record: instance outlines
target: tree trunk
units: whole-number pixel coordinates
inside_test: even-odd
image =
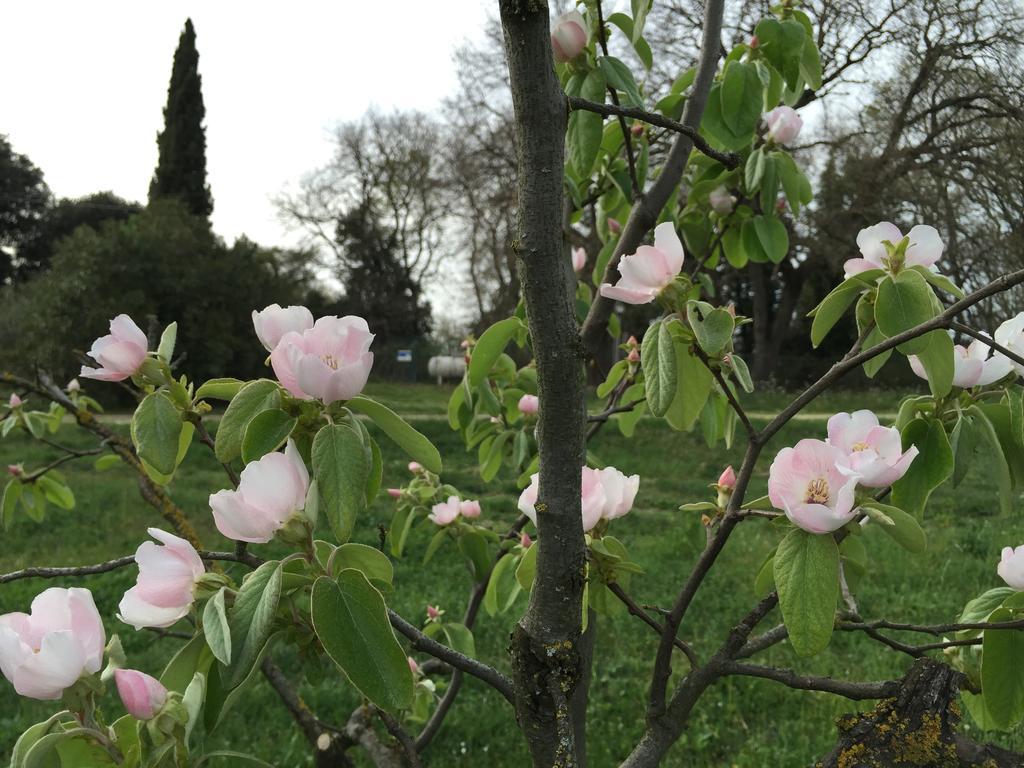
[[[585,454],[585,405],[583,389],[583,354],[574,313],[574,280],[563,234],[563,154],[567,108],[563,92],[555,75],[550,40],[550,18],[546,0],[500,0],[500,8],[513,101],[518,170],[518,237],[515,247],[537,369],[540,404],[537,433],[540,468],[537,525],[539,534],[537,572],[527,611],[513,631],[510,647],[517,717],[536,766],[581,766],[572,713],[578,684],[588,676],[587,655],[580,646],[586,559],[581,510],[581,471]]]

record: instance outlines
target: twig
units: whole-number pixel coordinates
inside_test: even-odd
[[[421,762],[417,753],[416,746],[408,733],[394,717],[380,708],[375,708],[378,716],[384,724],[389,733],[394,737],[401,749],[402,753],[409,768],[421,768]]]
[[[627,608],[628,612],[638,618],[650,627],[660,636],[664,631],[664,627],[655,620],[632,599],[622,588],[619,584],[612,582],[605,585]],[[674,640],[674,645],[685,654],[692,667],[699,667],[699,660],[694,650],[677,636]]]
[[[76,452],[66,454],[31,472],[17,476],[22,483],[30,483],[63,464],[86,456],[97,455],[104,452],[104,448],[100,447],[89,451]]]
[[[953,330],[958,331],[982,342],[991,348],[1019,365],[1024,365],[1024,357],[1003,346],[984,334],[968,326],[957,321],[951,321],[948,326]]]
[[[48,578],[75,577],[99,574],[108,572],[134,564],[135,558],[134,554],[95,564],[78,566],[31,567],[0,575],[0,584],[7,583],[26,578]],[[228,561],[239,562],[251,566],[258,565],[262,560],[252,555],[247,555],[246,559],[239,559],[234,552],[198,551],[201,559],[209,561]]]
[[[505,697],[509,702],[513,702],[513,689],[510,679],[495,669],[430,638],[391,609],[388,609],[389,619],[393,627],[410,641],[413,647],[448,663],[454,668],[476,677],[491,686]]]
[[[619,113],[618,120],[623,137],[624,145],[632,188],[632,200],[638,199],[642,194],[637,174],[631,137],[630,130],[623,115]],[[596,8],[598,20],[598,42],[606,59],[609,55],[606,37],[605,25],[601,0],[596,0]],[[616,89],[610,83],[606,86],[615,107],[620,107],[620,103]]]
[[[788,636],[788,628],[782,623],[763,633],[747,641],[745,645],[735,654],[734,658],[738,659],[747,658],[780,642]]]
[[[742,406],[736,398],[732,390],[720,369],[712,366],[709,357],[698,345],[694,345],[693,349],[696,355],[713,376],[723,391],[730,405],[743,425],[750,439],[755,439],[757,432]]]
[[[620,405],[609,407],[603,411],[592,415],[588,415],[587,419],[588,423],[604,423],[614,414],[632,411],[639,404],[645,402],[646,398],[638,398],[627,403]]]
[[[658,114],[638,108],[620,106],[612,104],[602,104],[573,96],[566,96],[570,110],[584,110],[607,116],[629,117],[682,134],[691,140],[695,148],[707,156],[719,162],[729,170],[739,166],[741,159],[738,154],[730,152],[721,152],[712,148],[698,131],[684,124]]]

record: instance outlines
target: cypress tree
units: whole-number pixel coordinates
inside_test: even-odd
[[[213,201],[206,179],[205,134],[203,123],[205,111],[201,89],[201,77],[198,70],[199,55],[195,44],[196,36],[191,19],[187,19],[175,53],[164,116],[165,124],[157,139],[159,150],[158,163],[149,190],[150,201],[165,197],[175,197],[181,200],[193,214],[206,218],[212,213]]]

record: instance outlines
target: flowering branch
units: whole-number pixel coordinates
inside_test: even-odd
[[[1024,365],[1024,357],[1000,344],[988,336],[962,323],[956,321],[952,321],[948,324],[951,329],[965,334],[984,343],[992,349],[1016,363],[1020,365]]]
[[[0,575],[0,585],[26,578],[47,578],[78,577],[109,572],[135,563],[135,555],[133,554],[95,564],[78,566],[34,567],[30,567]],[[252,566],[258,565],[262,561],[251,554],[242,560],[234,552],[207,551],[199,550],[198,555],[205,561],[226,561],[239,562]]]

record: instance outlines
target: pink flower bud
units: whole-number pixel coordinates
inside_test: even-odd
[[[626,344],[635,348],[639,346],[639,343],[637,339],[633,334],[627,340]]]
[[[520,399],[518,403],[518,408],[520,412],[526,415],[533,415],[537,413],[539,409],[539,399],[536,395],[524,394]]]
[[[600,294],[605,297],[635,305],[650,303],[673,281],[682,268],[684,257],[684,249],[672,222],[664,222],[655,227],[654,246],[642,245],[632,254],[623,255],[618,266],[620,277],[616,284],[603,283],[600,287]]]
[[[82,676],[97,673],[101,667],[105,643],[105,631],[90,590],[82,588],[54,588],[45,590],[33,599],[29,614],[18,612],[0,615],[0,670],[13,685],[19,695],[40,700],[56,700]]]
[[[460,343],[460,348],[464,349],[468,349],[470,346],[470,341],[467,339],[463,339]]]
[[[736,476],[733,468],[730,464],[721,474],[717,483],[720,489],[733,489],[736,484]]]
[[[398,488],[388,488],[387,492],[390,497],[396,499],[402,497],[402,490]]]
[[[736,316],[736,308],[734,303],[730,302],[726,307],[726,309],[733,318],[737,317]]]
[[[609,217],[607,220],[607,224],[608,228],[611,233],[616,235],[621,232],[621,224],[617,219]]]
[[[631,131],[632,135],[637,137],[641,136],[644,132],[644,127],[643,123],[639,122],[634,122],[631,127]]]
[[[368,350],[374,338],[363,318],[355,316],[336,317],[328,316],[320,318],[309,328],[301,332],[291,331],[284,334],[271,353],[271,365],[279,381],[293,396],[303,399],[317,399],[326,404],[353,398],[361,392],[367,381],[373,362],[373,353]]]
[[[572,248],[572,254],[571,252],[573,270],[576,272],[580,272],[586,264],[587,256],[585,249],[581,247]]]
[[[757,35],[752,35],[748,43],[748,47],[752,49],[756,49],[759,45],[759,39]]]
[[[780,197],[776,203],[776,209],[779,213],[783,213],[786,209],[787,204],[785,198]]]
[[[18,408],[24,403],[17,393],[11,393],[9,400],[9,408],[14,409]]]
[[[66,391],[71,393],[80,392],[81,386],[77,378],[71,379],[66,386]]]
[[[638,349],[635,347],[633,347],[628,354],[626,359],[632,363],[636,363],[640,361],[640,355]]]
[[[532,541],[530,537],[526,532],[521,532],[520,543],[523,548],[527,549],[532,545]]]
[[[553,25],[551,35],[551,44],[556,61],[564,63],[573,59],[580,55],[588,42],[588,32],[584,17],[577,11],[573,10],[559,17]]]
[[[470,519],[478,518],[481,514],[481,506],[478,500],[463,500],[460,505],[460,512],[463,517]]]
[[[88,355],[99,363],[99,368],[83,366],[80,373],[83,377],[107,381],[121,381],[135,374],[146,359],[148,346],[147,336],[128,315],[120,314],[110,322],[110,334],[94,341]]]
[[[430,620],[434,620],[438,619],[441,615],[441,611],[439,607],[432,606],[428,604],[426,611],[427,615]]]
[[[24,472],[23,466],[20,464],[8,464],[7,467],[7,471],[12,475],[16,477]]]
[[[419,463],[414,461],[408,463],[408,470],[412,473],[416,474],[424,471],[424,467]]]
[[[115,681],[119,695],[128,713],[138,720],[148,720],[154,717],[167,699],[168,691],[160,682],[151,676],[140,671],[129,669],[115,669],[114,674]]]
[[[406,658],[411,671],[414,675],[419,672],[419,666],[417,662],[410,656]]]

